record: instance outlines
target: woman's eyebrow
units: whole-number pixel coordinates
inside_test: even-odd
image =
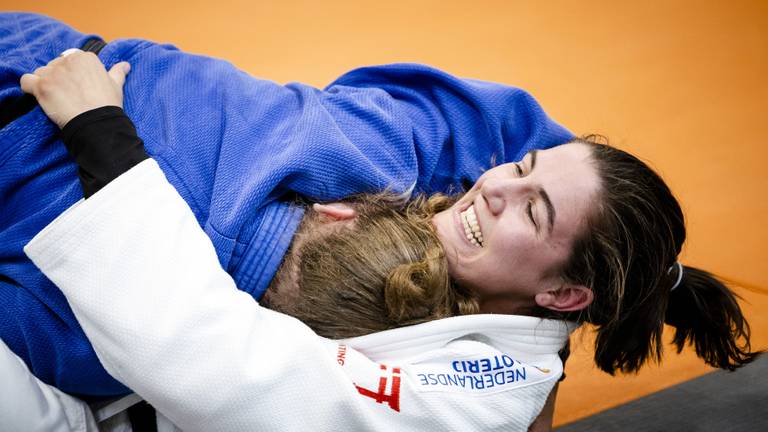
[[[551,236],[553,230],[555,221],[556,213],[555,209],[547,193],[543,188],[539,188],[538,193],[545,204],[547,210],[548,222],[548,232]],[[532,172],[535,167],[536,163],[538,150],[533,150],[530,152],[531,158],[531,166],[530,171]]]
[[[548,222],[548,232],[551,236],[553,230],[555,221],[556,213],[555,209],[548,195],[544,189],[540,188],[538,192],[542,199],[545,204],[547,210]]]

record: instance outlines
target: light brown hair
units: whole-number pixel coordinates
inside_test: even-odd
[[[357,209],[358,217],[353,223],[335,222],[322,224],[314,212],[306,215],[292,246],[262,303],[267,306],[298,318],[322,336],[338,339],[351,337],[457,315],[476,313],[479,305],[468,291],[454,285],[451,281],[443,249],[431,223],[434,214],[449,207],[456,199],[443,195],[421,196],[404,205],[397,205],[394,198],[385,194],[359,196],[347,201]],[[299,287],[296,295],[279,294],[295,284]]]

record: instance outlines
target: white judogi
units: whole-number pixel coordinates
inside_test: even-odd
[[[44,383],[30,373],[25,363],[0,340],[0,431],[48,432],[97,431],[96,423],[87,404]]]
[[[339,342],[321,338],[296,319],[261,307],[247,294],[237,290],[228,274],[221,268],[211,242],[198,225],[190,209],[167,181],[153,160],[146,160],[88,199],[74,205],[36,236],[24,250],[42,271],[62,289],[106,369],[141,396],[183,430],[355,430],[458,430],[525,430],[536,417],[563,369],[558,354],[572,328],[562,322],[519,316],[483,315],[451,318]]]

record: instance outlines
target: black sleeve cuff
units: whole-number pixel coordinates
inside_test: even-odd
[[[85,198],[91,196],[111,181],[149,157],[144,149],[142,140],[138,138],[134,125],[121,108],[116,106],[105,106],[88,111],[77,116],[66,124],[61,132],[61,136],[68,151],[74,158],[78,165],[78,174]]]

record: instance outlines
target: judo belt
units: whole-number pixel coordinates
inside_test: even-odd
[[[142,432],[157,432],[158,430],[156,413],[153,407],[144,401],[142,401],[130,407],[127,410],[129,420],[133,431]]]
[[[38,106],[38,102],[33,95],[25,93],[15,97],[9,97],[0,102],[0,129],[4,128],[8,124],[27,113]],[[81,48],[81,50],[98,54],[107,45],[101,38],[93,38],[86,41]]]

